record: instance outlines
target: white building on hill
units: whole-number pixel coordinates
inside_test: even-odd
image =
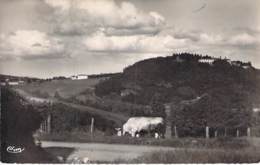
[[[14,86],[19,85],[19,82],[17,81],[11,81],[7,83],[9,84],[8,85]]]
[[[70,77],[72,81],[73,80],[79,80],[88,79],[88,75],[82,74],[78,74],[80,75],[74,75]]]
[[[207,63],[211,65],[212,65],[215,60],[215,59],[210,58],[207,58],[203,59],[199,59],[199,62],[202,63]]]

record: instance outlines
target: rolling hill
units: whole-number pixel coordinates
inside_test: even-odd
[[[123,101],[146,105],[150,105],[154,97],[159,97],[162,103],[166,103],[191,99],[195,98],[206,93],[212,95],[228,96],[231,98],[240,94],[244,101],[249,100],[255,105],[259,105],[260,95],[260,71],[252,66],[251,64],[238,61],[232,61],[228,59],[215,58],[207,56],[202,56],[194,54],[183,53],[181,54],[174,54],[173,56],[163,57],[159,57],[140,61],[124,69],[122,74],[115,76],[108,80],[98,84],[95,91],[96,95],[101,97],[108,96],[112,94],[119,96]]]

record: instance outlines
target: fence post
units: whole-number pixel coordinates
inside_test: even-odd
[[[40,125],[40,132],[43,132],[42,126],[42,122]]]
[[[178,135],[177,128],[178,127],[174,126],[174,130],[175,138],[178,138]]]
[[[44,120],[43,123],[43,132],[46,133],[46,120]]]
[[[247,129],[247,136],[250,137],[251,135],[251,130],[249,126]]]
[[[94,118],[92,116],[91,121],[91,135],[93,135],[94,127]]]
[[[206,126],[206,138],[209,138],[209,126]]]
[[[164,105],[165,107],[165,111],[166,115],[165,120],[165,138],[169,139],[172,138],[172,130],[173,132],[172,127],[173,125],[171,121],[171,106],[166,104]]]
[[[217,137],[218,133],[218,131],[216,129],[214,133],[215,139]]]
[[[237,137],[239,137],[239,129],[237,129],[236,134]]]
[[[51,115],[49,113],[47,120],[47,133],[51,133]]]

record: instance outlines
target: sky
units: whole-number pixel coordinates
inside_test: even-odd
[[[43,78],[47,78],[55,76],[70,76],[76,74],[91,74],[121,72],[126,67],[140,60],[160,56],[168,56],[174,53],[187,52],[239,60],[246,62],[251,61],[256,68],[260,68],[260,57],[259,53],[260,45],[260,0],[145,0],[24,0],[0,0],[0,74],[6,74],[20,76],[29,76]]]

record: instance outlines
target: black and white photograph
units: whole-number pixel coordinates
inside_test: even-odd
[[[197,164],[205,163],[209,164],[260,163],[260,0],[56,0],[0,0],[0,108],[1,150],[0,159],[2,163],[65,164]]]

